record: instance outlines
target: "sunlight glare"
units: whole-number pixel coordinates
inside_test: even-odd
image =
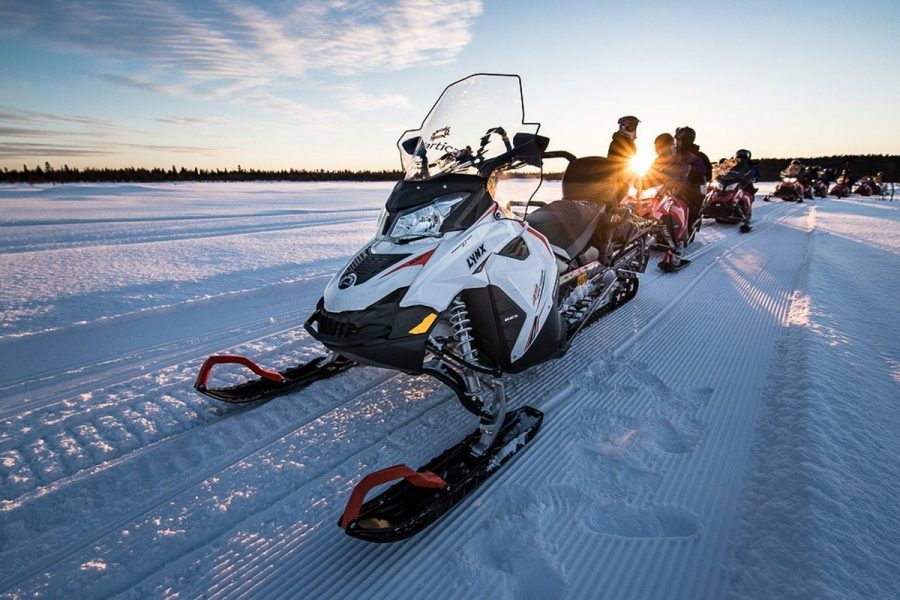
[[[629,169],[636,174],[642,176],[648,171],[655,158],[655,155],[652,149],[642,148],[638,148],[636,154],[629,160]]]

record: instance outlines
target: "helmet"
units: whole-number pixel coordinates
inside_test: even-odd
[[[640,121],[637,117],[631,116],[625,116],[618,119],[619,132],[624,135],[633,139],[636,137],[636,132],[637,126]]]
[[[750,160],[752,155],[750,151],[745,149],[739,149],[734,156],[737,159],[745,159]]]
[[[793,159],[790,164],[793,165],[797,165],[801,164],[799,160],[797,159]]]
[[[678,141],[688,144],[693,144],[696,138],[696,133],[694,129],[688,126],[676,128],[675,137]]]
[[[660,155],[664,149],[672,148],[675,144],[675,140],[671,134],[664,133],[657,136],[654,141],[654,147],[658,155]]]

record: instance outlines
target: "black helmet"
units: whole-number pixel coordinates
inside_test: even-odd
[[[675,139],[669,133],[664,133],[657,136],[654,141],[654,147],[658,155],[662,155],[664,149],[669,149],[664,152],[669,155],[674,152]]]
[[[676,139],[685,143],[690,144],[694,143],[696,138],[696,134],[695,130],[688,126],[676,128],[675,137]]]
[[[637,117],[631,116],[623,116],[618,121],[619,129],[619,133],[633,139],[636,137],[636,132],[637,126],[640,121]]]
[[[750,160],[752,155],[750,151],[745,149],[739,149],[734,156],[737,159],[745,159]]]

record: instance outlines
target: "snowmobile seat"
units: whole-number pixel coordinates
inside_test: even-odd
[[[530,226],[546,237],[556,254],[565,259],[572,260],[587,249],[601,217],[601,211],[593,203],[582,201],[555,201],[541,207],[526,217]]]
[[[561,257],[571,260],[586,250],[591,243],[604,238],[602,232],[609,228],[609,223],[617,211],[618,203],[615,193],[615,162],[605,157],[591,156],[574,159],[570,162],[562,178],[562,199],[542,207],[527,217],[529,224],[545,236]]]
[[[567,200],[585,200],[596,204],[603,210],[607,211],[616,207],[620,199],[616,197],[616,167],[614,161],[605,157],[591,156],[576,159],[570,162],[563,176],[562,183],[562,199]]]

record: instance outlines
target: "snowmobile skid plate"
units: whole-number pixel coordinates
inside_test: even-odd
[[[326,357],[318,357],[307,363],[279,372],[265,369],[246,357],[229,355],[210,356],[201,368],[194,386],[198,392],[224,402],[238,404],[258,401],[298,390],[320,380],[333,376],[356,364],[343,356],[335,356],[330,360]],[[257,374],[259,378],[228,387],[218,388],[208,387],[207,383],[212,368],[219,364],[241,364]]]
[[[526,406],[507,414],[497,438],[492,446],[480,456],[473,456],[470,450],[479,438],[480,432],[476,431],[416,471],[402,464],[372,473],[363,478],[354,489],[338,524],[349,535],[369,542],[390,542],[402,540],[416,534],[448,512],[507,462],[533,438],[542,424],[543,413],[532,407]],[[364,502],[366,493],[376,486],[401,478],[402,480],[369,501]]]

